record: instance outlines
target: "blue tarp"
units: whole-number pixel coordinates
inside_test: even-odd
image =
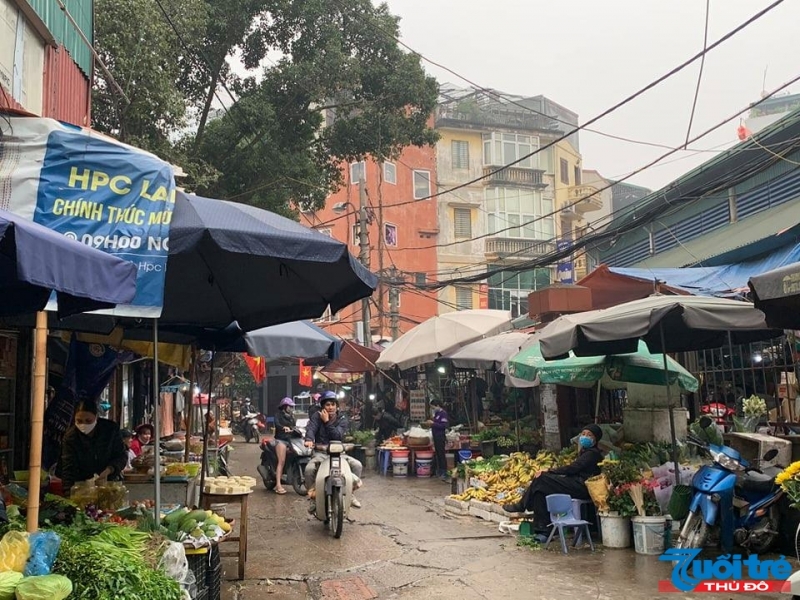
[[[657,280],[671,287],[679,288],[695,295],[725,297],[742,296],[749,291],[748,281],[751,277],[785,265],[800,261],[800,244],[787,246],[759,259],[736,264],[724,265],[713,267],[663,268],[648,269],[640,268],[608,268],[612,273],[649,281]]]

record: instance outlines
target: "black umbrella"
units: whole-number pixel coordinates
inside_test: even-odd
[[[328,307],[335,312],[371,294],[377,284],[377,278],[352,257],[345,244],[284,217],[247,205],[178,193],[171,225],[163,310],[159,323],[161,330],[179,331],[185,326],[224,329],[235,321],[244,332],[280,323],[319,317]]]
[[[753,294],[754,306],[763,311],[770,326],[779,328],[794,329],[800,328],[800,261],[753,277],[748,282]]]

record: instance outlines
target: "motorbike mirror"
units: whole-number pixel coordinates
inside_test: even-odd
[[[704,429],[708,427],[712,424],[712,419],[707,416],[702,416],[699,422],[700,426]]]
[[[771,461],[778,455],[779,451],[775,448],[773,448],[765,453],[763,457],[763,460],[767,462]]]

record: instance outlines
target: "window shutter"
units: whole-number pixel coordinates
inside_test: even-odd
[[[471,229],[471,210],[463,208],[454,208],[454,233],[456,238],[470,238],[472,234]]]

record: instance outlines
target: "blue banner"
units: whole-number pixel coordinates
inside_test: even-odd
[[[120,316],[159,317],[162,308],[170,226],[174,203],[175,187],[172,166],[153,155],[84,129],[68,126],[49,119],[11,117],[9,135],[0,140],[0,183],[11,183],[5,190],[0,186],[0,206],[33,220],[66,236],[134,263],[138,266],[137,292],[132,304],[107,311]],[[1,162],[4,156],[9,157],[3,170]]]
[[[557,264],[556,278],[557,282],[564,284],[570,284],[574,283],[574,274],[573,263],[570,259],[569,260],[561,261]],[[559,252],[567,250],[572,247],[572,243],[571,239],[562,239],[557,242],[557,251]]]

